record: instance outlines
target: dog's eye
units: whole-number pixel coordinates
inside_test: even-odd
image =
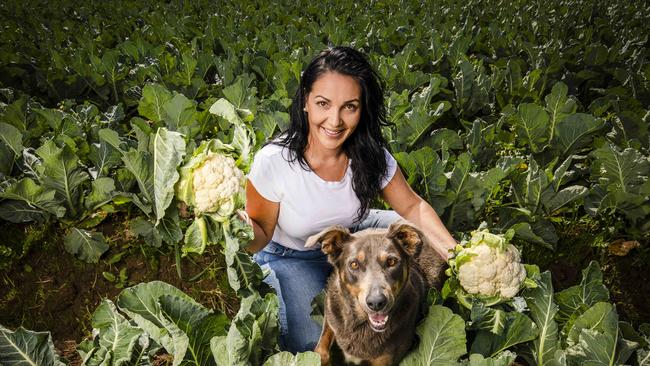
[[[349,265],[350,269],[355,270],[357,270],[359,267],[359,263],[356,261],[351,261]]]
[[[396,265],[398,261],[396,258],[388,258],[386,262],[386,264],[388,267],[392,267]]]

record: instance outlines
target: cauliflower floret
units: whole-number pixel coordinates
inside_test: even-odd
[[[244,174],[235,166],[235,160],[231,157],[215,153],[208,156],[193,172],[192,183],[194,194],[195,209],[199,212],[215,212],[221,209],[225,205],[229,205],[233,204],[232,197],[243,191],[243,183]]]

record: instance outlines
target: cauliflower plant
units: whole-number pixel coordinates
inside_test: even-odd
[[[522,287],[527,277],[527,270],[521,262],[520,252],[512,244],[508,244],[508,239],[513,234],[501,235],[492,234],[485,230],[473,231],[470,240],[458,246],[454,251],[453,258],[449,261],[450,267],[447,274],[455,278],[460,286],[457,290],[456,294],[461,303],[471,309],[471,305],[467,298],[477,298],[489,306],[513,298]]]

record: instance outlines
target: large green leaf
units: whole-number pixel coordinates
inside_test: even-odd
[[[559,337],[558,326],[554,318],[558,310],[553,298],[553,288],[551,280],[551,275],[548,271],[541,274],[541,276],[537,281],[537,287],[525,289],[523,294],[530,309],[530,315],[537,326],[539,330],[539,335],[530,345],[530,357],[528,361],[530,365],[546,366],[548,365],[557,366],[561,365],[560,361],[556,359],[556,352],[559,348]]]
[[[624,193],[635,193],[642,184],[646,182],[650,173],[650,161],[637,150],[630,148],[620,151],[613,145],[609,144],[594,151],[593,154],[599,164],[599,171],[600,177],[608,179],[608,191],[619,190]]]
[[[213,337],[225,335],[229,322],[228,318],[221,314],[215,314],[211,311],[200,305],[189,302],[182,298],[171,295],[164,295],[159,300],[161,310],[165,317],[172,322],[182,331],[187,335],[189,340],[188,347],[185,357],[181,365],[194,365],[199,366],[215,364],[210,347],[210,341]]]
[[[157,84],[147,84],[142,91],[142,98],[138,106],[138,112],[145,117],[156,122],[162,121],[165,114],[164,106],[168,101],[172,99],[172,95],[164,86]]]
[[[163,128],[159,128],[155,136],[153,147],[153,189],[155,222],[156,226],[164,216],[167,208],[170,204],[174,196],[174,187],[180,176],[177,170],[185,154],[185,141],[180,133],[168,131]]]
[[[0,218],[17,223],[42,219],[44,213],[48,213],[53,215],[58,218],[64,217],[65,211],[65,207],[60,206],[56,199],[54,190],[45,190],[34,182],[31,178],[24,178],[10,186],[0,193],[0,197],[7,199],[0,203]]]
[[[229,283],[232,289],[236,291],[241,296],[246,296],[260,284],[264,276],[260,267],[247,252],[241,249],[242,245],[238,237],[231,232],[231,225],[224,223],[223,227],[225,239],[225,257],[227,268],[227,274]]]
[[[493,357],[515,345],[530,341],[538,337],[539,331],[536,324],[528,317],[522,313],[514,312],[505,312],[505,327],[503,331],[497,335],[485,330],[478,331],[475,339],[471,346],[471,353],[479,353],[485,356]]]
[[[549,120],[548,113],[541,107],[535,104],[528,103],[524,103],[519,105],[517,113],[512,120],[517,129],[518,137],[522,139],[522,143],[526,143],[530,145],[531,151],[535,153],[540,151],[542,146],[548,140]]]
[[[550,141],[555,134],[555,130],[558,123],[571,114],[575,113],[577,107],[575,101],[572,99],[567,97],[568,87],[562,82],[557,82],[553,87],[551,93],[545,97],[546,105],[546,109],[550,116],[549,139]]]
[[[318,366],[321,364],[320,357],[317,353],[309,351],[307,352],[302,352],[294,355],[294,354],[285,351],[273,355],[267,359],[263,366]]]
[[[9,124],[0,122],[0,151],[3,151],[2,145],[10,152],[7,154],[0,155],[2,158],[2,162],[0,162],[0,172],[9,175],[11,172],[11,168],[13,165],[13,161],[22,154],[23,149],[22,140],[22,133],[15,127]]]
[[[22,365],[37,366],[46,365],[63,366],[64,364],[60,362],[57,355],[49,332],[35,332],[27,330],[21,327],[12,332],[8,329],[0,325],[0,364],[5,365]]]
[[[67,210],[67,216],[70,218],[76,218],[79,213],[81,194],[81,185],[89,179],[88,174],[79,168],[78,162],[79,158],[66,146],[59,148],[54,142],[50,140],[37,149],[37,154],[42,158],[43,164],[38,167],[40,178],[45,188],[53,189],[56,193],[56,198],[61,201]]]
[[[624,364],[631,354],[636,345],[621,338],[619,330],[618,316],[613,305],[605,302],[599,302],[584,312],[581,316],[577,318],[569,332],[567,340],[567,359],[570,364],[595,366],[599,365],[610,366]]]
[[[555,294],[555,300],[559,307],[556,318],[560,325],[565,327],[564,334],[571,327],[576,318],[586,310],[598,302],[609,301],[609,292],[602,282],[602,275],[597,262],[592,261],[587,268],[583,269],[582,274],[582,279],[579,285],[573,286]]]
[[[442,101],[432,102],[432,98],[440,92],[444,79],[438,75],[434,75],[430,80],[429,85],[420,91],[413,94],[411,98],[411,104],[412,109],[404,114],[404,118],[397,130],[399,142],[407,144],[407,146],[414,146],[432,127],[435,122],[447,111],[451,108],[451,104],[446,101]]]
[[[111,201],[114,195],[115,189],[115,184],[113,178],[107,177],[100,177],[92,181],[92,187],[91,191],[85,198],[84,205],[87,210],[91,212],[103,205]]]
[[[155,341],[163,346],[168,353],[174,355],[174,366],[180,365],[185,356],[189,346],[190,341],[188,335],[173,322],[166,317],[161,307],[160,298],[166,295],[175,296],[184,300],[190,304],[200,306],[193,299],[178,289],[170,285],[160,281],[153,281],[146,283],[142,283],[130,288],[126,289],[120,293],[117,303],[120,309],[126,314]]]
[[[466,347],[465,324],[462,318],[454,313],[448,308],[438,305],[432,305],[426,318],[417,328],[417,333],[420,338],[420,342],[417,348],[412,351],[400,364],[401,366],[438,365],[445,366],[458,364],[459,358],[466,353]]]
[[[557,124],[555,139],[552,146],[556,146],[560,156],[565,157],[570,155],[586,145],[590,140],[589,135],[605,126],[603,119],[595,119],[592,115],[581,113],[576,113],[566,117]]]
[[[172,131],[181,131],[185,133],[190,132],[192,126],[196,127],[196,103],[181,94],[175,94],[173,98],[167,101],[163,106],[163,120],[167,128]],[[188,133],[189,135],[193,135],[192,133]]]
[[[106,243],[103,234],[100,232],[92,232],[85,230],[76,228],[72,228],[68,234],[64,237],[64,247],[69,253],[88,263],[97,263],[102,254],[107,251],[109,247]]]
[[[117,310],[114,304],[109,300],[104,300],[93,314],[92,320],[92,324],[94,328],[99,330],[99,347],[103,347],[108,351],[102,354],[101,361],[107,361],[114,365],[126,364],[135,357],[139,350],[138,344],[143,331],[139,328],[132,326]],[[93,357],[94,362],[100,361],[97,357]]]
[[[279,331],[278,317],[279,305],[275,294],[269,293],[263,299],[256,291],[250,295],[242,299],[240,309],[233,320],[226,336],[214,337],[211,341],[211,350],[218,366],[261,364],[265,353],[275,353],[277,338]]]

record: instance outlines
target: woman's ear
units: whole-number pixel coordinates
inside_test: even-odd
[[[342,252],[343,244],[352,238],[348,228],[338,225],[328,228],[315,235],[309,237],[304,247],[311,247],[319,243],[321,244],[321,250],[327,255],[330,262],[335,262],[338,257]]]

